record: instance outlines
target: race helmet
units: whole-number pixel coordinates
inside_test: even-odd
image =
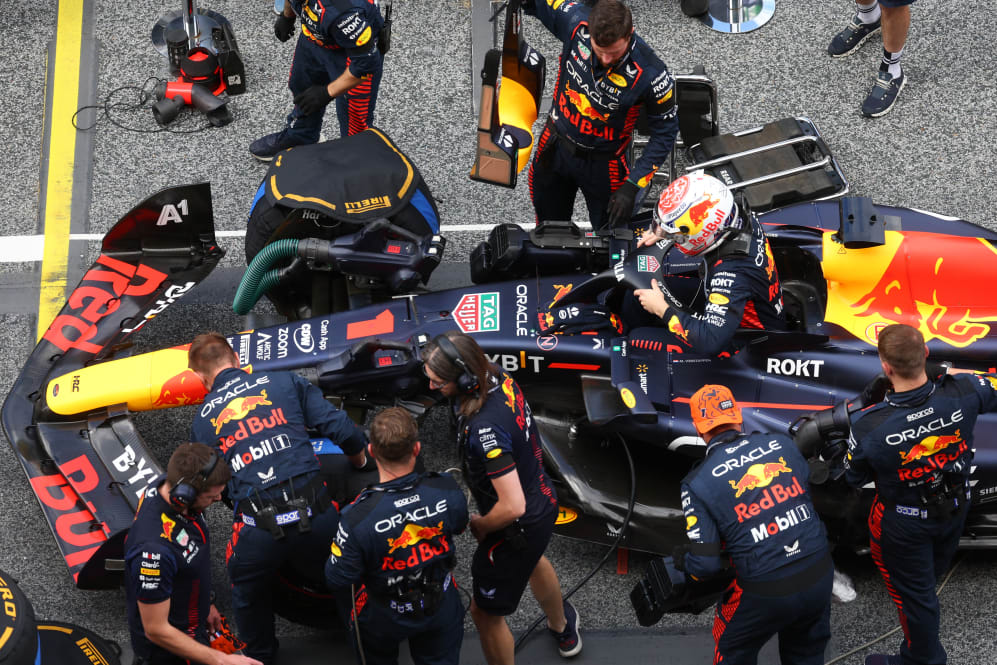
[[[651,229],[660,237],[672,240],[682,253],[689,255],[698,255],[712,248],[727,235],[727,231],[738,225],[738,210],[731,192],[723,182],[700,171],[681,176],[672,182],[661,195],[654,211],[654,224]]]

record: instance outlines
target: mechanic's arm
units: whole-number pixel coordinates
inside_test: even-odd
[[[572,39],[578,24],[587,18],[587,14],[583,9],[583,3],[569,0],[561,3],[554,3],[558,9],[551,8],[552,3],[547,0],[528,0],[522,4],[526,14],[534,16],[539,19],[544,26],[562,42],[566,42]]]
[[[697,579],[709,578],[723,571],[727,566],[728,557],[722,553],[721,536],[714,520],[705,506],[686,484],[681,484],[681,500],[686,522],[686,533],[691,543],[676,547],[673,555],[677,569],[686,572]]]
[[[151,642],[177,656],[207,665],[262,665],[261,661],[235,654],[225,654],[198,642],[169,623],[170,599],[155,603],[137,602],[144,633]]]
[[[848,450],[844,462],[846,483],[859,489],[874,479],[874,472],[866,456],[860,439],[856,437],[854,422],[848,440]]]
[[[362,468],[367,463],[366,448],[366,438],[363,432],[348,416],[345,412],[335,407],[326,400],[320,389],[301,377],[295,375],[293,379],[306,420],[306,426],[315,429],[323,435],[328,437],[342,449],[355,468]]]
[[[464,493],[454,480],[454,486],[448,497],[448,514],[451,521],[451,525],[453,533],[460,534],[467,528],[469,520],[469,513],[467,499]]]
[[[498,498],[497,502],[485,516],[471,515],[470,526],[472,533],[479,542],[488,534],[504,528],[523,515],[525,511],[525,498],[518,474],[513,466],[510,471],[498,477],[492,477],[491,482]]]
[[[362,581],[364,577],[363,551],[358,541],[356,532],[351,534],[352,526],[343,518],[338,528],[336,538],[330,547],[330,555],[325,564],[325,575],[327,586],[332,590],[344,588]]]
[[[653,82],[650,93],[643,101],[647,115],[650,134],[648,142],[640,156],[630,170],[627,180],[641,187],[647,186],[656,171],[669,160],[678,132],[678,120],[675,102],[674,81],[669,72],[665,68]]]

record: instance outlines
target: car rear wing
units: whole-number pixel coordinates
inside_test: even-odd
[[[80,385],[72,379],[74,371],[113,356],[132,335],[205,278],[224,254],[215,241],[210,185],[206,183],[169,188],[149,197],[124,215],[104,237],[101,252],[31,353],[0,410],[3,429],[29,481],[75,582],[81,588],[103,588],[117,586],[125,534],[132,523],[141,495],[162,470],[131,423],[126,406],[106,407],[69,415],[56,413],[48,404],[48,393],[81,391]],[[50,389],[49,381],[56,377],[64,377]]]

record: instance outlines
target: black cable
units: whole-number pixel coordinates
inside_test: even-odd
[[[93,109],[103,112],[103,116],[114,126],[127,131],[138,133],[154,133],[167,132],[177,134],[191,134],[201,132],[213,126],[209,123],[194,129],[177,129],[166,126],[150,129],[143,127],[134,127],[124,124],[112,116],[112,111],[120,113],[132,112],[137,110],[151,112],[151,107],[155,103],[154,92],[155,87],[165,81],[155,76],[149,76],[141,86],[127,85],[116,88],[109,93],[101,104],[89,105],[79,108],[73,115],[71,121],[74,128],[80,131],[89,131],[95,129],[99,123],[101,118],[100,113],[91,125],[82,128],[77,122],[77,117],[81,112]],[[125,91],[133,91],[137,93],[137,101],[131,102],[123,102],[114,101],[114,97]],[[152,87],[148,88],[151,81]]]
[[[579,582],[562,597],[567,600],[572,596],[598,572],[606,562],[611,554],[616,550],[630,522],[635,504],[636,490],[636,476],[634,463],[628,447],[622,435],[615,433],[621,443],[626,454],[630,472],[631,486],[628,507],[623,523],[616,538],[603,557],[593,569]],[[514,652],[518,651],[521,646],[534,630],[546,619],[546,615],[542,613],[516,641],[514,647]]]

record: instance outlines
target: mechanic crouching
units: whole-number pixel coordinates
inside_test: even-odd
[[[940,613],[935,584],[947,569],[958,546],[970,505],[969,475],[973,458],[973,430],[979,413],[997,410],[997,376],[931,372],[931,380],[926,370],[927,347],[920,331],[906,324],[885,326],[877,338],[882,369],[893,388],[880,403],[853,414],[845,479],[858,488],[875,479],[877,494],[869,516],[870,550],[899,614],[904,635],[898,655],[868,655],[865,665],[945,665],[947,655],[939,640]]]
[[[514,641],[504,617],[515,612],[527,582],[546,616],[548,630],[557,643],[560,656],[567,658],[579,654],[582,648],[575,608],[563,599],[557,574],[544,554],[551,537],[558,511],[555,491],[543,469],[540,437],[521,389],[510,376],[491,365],[475,339],[455,330],[434,338],[423,348],[424,370],[431,388],[450,398],[458,421],[459,450],[469,486],[481,513],[471,515],[470,528],[478,543],[472,562],[473,594],[471,611],[488,665],[507,665],[514,662]]]
[[[779,634],[779,652],[782,665],[820,665],[830,634],[830,604],[834,572],[825,531],[808,494],[809,466],[792,440],[783,434],[741,433],[742,415],[728,387],[706,384],[691,397],[690,406],[693,422],[707,445],[706,457],[682,480],[681,495],[690,544],[677,547],[674,554],[676,567],[699,579],[711,577],[732,565],[737,575],[717,605],[713,631],[716,647],[714,663],[755,665],[760,648],[774,635]]]
[[[700,171],[677,178],[662,194],[654,211],[654,222],[638,241],[637,248],[668,238],[700,274],[680,281],[695,283],[682,290],[696,293],[703,289],[703,311],[687,312],[674,306],[675,298],[667,284],[652,280],[651,288],[634,290],[634,296],[650,317],[625,303],[624,318],[633,325],[666,325],[679,347],[696,354],[715,355],[728,350],[738,327],[786,330],[786,324],[780,285],[773,255],[761,224],[751,214],[739,209],[730,190],[723,182]],[[694,299],[676,291],[688,303]],[[670,281],[672,287],[678,286],[678,280]]]
[[[416,422],[406,410],[394,406],[378,414],[371,423],[369,451],[377,461],[380,482],[366,489],[344,510],[325,570],[329,589],[344,589],[354,601],[349,613],[359,651],[368,665],[397,665],[400,641],[407,639],[415,665],[456,665],[459,661],[463,632],[464,609],[451,572],[456,562],[454,536],[464,531],[468,521],[467,500],[450,475],[415,472],[416,459],[421,450]]]
[[[192,438],[217,446],[233,473],[227,488],[235,510],[232,536],[225,557],[232,588],[233,609],[239,632],[248,643],[244,652],[270,665],[276,653],[271,587],[279,569],[292,557],[296,568],[319,587],[324,585],[323,566],[339,522],[339,512],[329,496],[306,428],[313,428],[340,446],[356,469],[366,466],[365,436],[348,417],[325,400],[320,390],[298,375],[285,372],[248,373],[239,368],[239,359],[225,338],[215,332],[196,336],[189,350],[189,365],[209,390],[192,424]]]
[[[212,600],[210,540],[202,511],[219,499],[231,473],[214,449],[199,443],[188,443],[176,448],[168,463],[166,475],[142,497],[134,522],[125,541],[125,579],[129,626],[136,665],[260,665],[258,661],[241,655],[224,653],[209,647],[209,631],[222,630],[222,620]]]

